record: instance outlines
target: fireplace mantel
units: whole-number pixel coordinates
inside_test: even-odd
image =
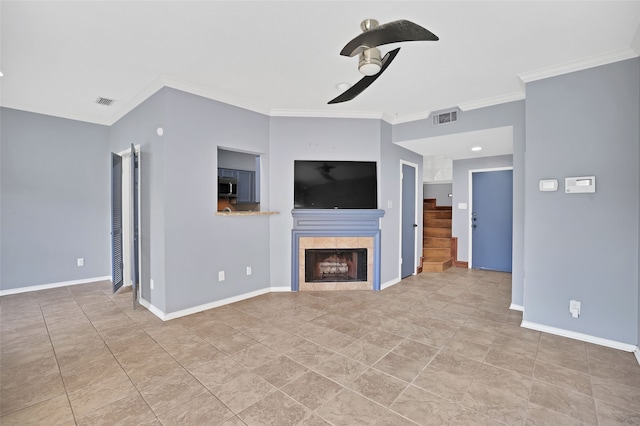
[[[291,287],[292,291],[299,291],[299,267],[300,263],[299,246],[300,237],[372,237],[374,242],[373,290],[380,290],[380,218],[384,216],[384,210],[376,209],[293,209],[292,214],[293,219],[292,240],[292,255],[291,272],[292,282]]]

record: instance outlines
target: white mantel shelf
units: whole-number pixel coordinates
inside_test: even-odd
[[[268,212],[258,211],[237,211],[227,212],[217,211],[219,212],[215,212],[216,216],[231,216],[235,217],[244,216],[266,216],[280,214],[280,212],[274,212],[266,211]]]

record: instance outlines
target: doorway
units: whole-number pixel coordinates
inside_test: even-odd
[[[401,278],[405,278],[416,273],[417,258],[416,235],[418,229],[417,220],[417,216],[416,201],[418,197],[417,190],[417,165],[401,161],[401,269]]]
[[[113,292],[118,291],[123,286],[132,286],[133,304],[135,310],[139,296],[140,270],[140,240],[139,236],[140,222],[140,210],[139,171],[140,165],[139,146],[131,145],[131,149],[111,154],[112,160],[111,192],[112,202],[112,272]]]
[[[508,272],[512,271],[513,188],[513,169],[505,168],[477,170],[470,170],[470,191],[471,195],[470,218],[470,244],[469,263],[472,268]]]

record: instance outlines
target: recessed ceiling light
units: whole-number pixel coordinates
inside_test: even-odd
[[[476,147],[472,147],[471,150],[474,151],[481,151],[482,149],[482,147],[478,146],[474,146]]]
[[[350,88],[351,86],[351,84],[347,83],[338,83],[336,86],[337,89],[341,91],[344,91]]]
[[[0,70],[0,77],[3,77],[4,75]]]

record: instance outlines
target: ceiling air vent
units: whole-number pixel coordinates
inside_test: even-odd
[[[452,123],[458,122],[459,118],[459,109],[450,110],[450,111],[434,113],[432,116],[432,125],[435,126]]]
[[[98,97],[96,100],[96,103],[102,105],[106,106],[110,106],[114,100],[102,97]]]

